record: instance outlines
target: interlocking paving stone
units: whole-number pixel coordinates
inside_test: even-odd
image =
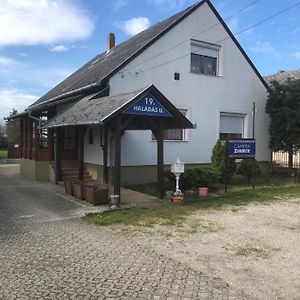
[[[193,270],[188,267],[135,242],[133,238],[120,235],[108,229],[103,228],[88,224],[80,219],[69,220],[41,223],[17,225],[0,225],[0,255],[1,259],[0,274],[0,299],[7,299],[244,299],[246,295],[237,295],[231,292],[227,284],[220,279],[212,278],[200,272]]]
[[[63,196],[61,192],[57,187],[39,183],[29,182],[7,169],[0,169],[0,299],[10,300],[17,299],[77,299],[167,299],[171,300],[196,299],[250,299],[247,295],[234,293],[225,282],[220,279],[211,277],[207,274],[201,273],[156,252],[150,248],[139,244],[131,237],[118,234],[108,229],[89,224],[75,217],[83,213],[86,207]]]

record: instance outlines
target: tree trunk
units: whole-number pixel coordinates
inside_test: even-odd
[[[293,151],[291,148],[288,152],[288,176],[290,177],[292,176],[293,168]]]

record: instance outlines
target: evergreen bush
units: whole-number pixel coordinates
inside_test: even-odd
[[[232,178],[235,173],[236,169],[236,166],[235,159],[228,159],[227,171],[227,175],[226,172],[226,143],[220,140],[218,140],[213,149],[211,160],[212,160],[212,167],[220,176],[220,181],[225,182],[227,176],[227,182]]]
[[[251,159],[243,159],[240,164],[237,171],[237,174],[242,175],[246,177],[249,183],[253,175],[253,160]],[[255,160],[254,167],[255,177],[257,177],[261,175],[261,169],[257,160]]]

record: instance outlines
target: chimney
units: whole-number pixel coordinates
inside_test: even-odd
[[[115,35],[114,33],[110,33],[108,34],[107,45],[107,52],[108,52],[113,48],[115,47]]]

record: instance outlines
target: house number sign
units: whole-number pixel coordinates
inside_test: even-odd
[[[140,115],[148,116],[167,117],[171,117],[170,113],[166,110],[154,96],[150,94],[147,94],[139,99],[125,110],[123,113],[127,114]]]

